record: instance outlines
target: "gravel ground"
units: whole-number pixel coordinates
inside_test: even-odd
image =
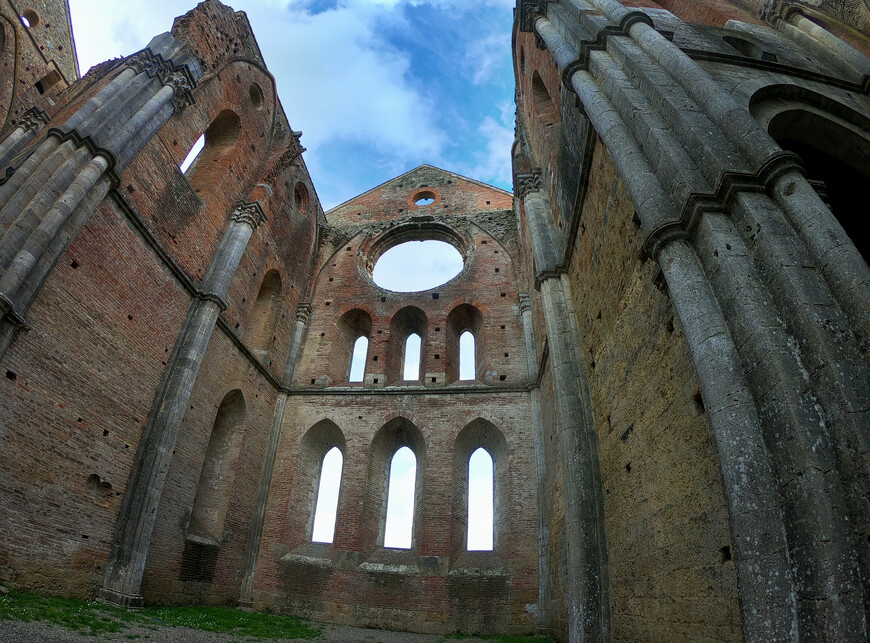
[[[80,635],[68,629],[43,622],[24,622],[4,620],[0,622],[0,643],[83,643],[99,641],[146,641],[150,643],[228,643],[233,642],[244,643],[263,640],[233,635],[195,630],[184,627],[160,626],[155,629],[148,629],[134,624],[122,632],[97,636]],[[475,639],[452,639],[437,635],[414,634],[329,625],[324,625],[321,636],[316,641],[340,643],[467,643]],[[268,639],[277,643],[303,643],[306,639]]]

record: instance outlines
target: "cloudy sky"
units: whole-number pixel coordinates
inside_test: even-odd
[[[229,4],[247,13],[269,69],[276,77],[280,98],[293,128],[303,131],[304,156],[325,210],[425,162],[510,190],[510,159],[514,114],[510,46],[513,0],[232,0]],[[170,0],[69,0],[81,71],[98,62],[139,50],[156,34],[169,30],[174,17],[192,8],[195,3]]]

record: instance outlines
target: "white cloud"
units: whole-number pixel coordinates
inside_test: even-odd
[[[484,38],[472,40],[466,49],[465,62],[472,71],[471,75],[473,82],[477,85],[489,81],[500,65],[504,62],[506,57],[510,58],[509,36],[502,33],[494,33]]]
[[[485,117],[479,126],[478,131],[486,140],[479,162],[465,172],[469,176],[492,183],[510,187],[512,179],[510,159],[512,146],[514,142],[514,106],[508,102],[501,105],[500,122],[490,116]]]

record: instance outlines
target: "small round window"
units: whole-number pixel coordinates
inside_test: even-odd
[[[461,272],[464,266],[463,257],[454,246],[443,241],[427,240],[401,243],[391,248],[382,254],[374,266],[373,273],[374,282],[383,289],[399,292],[415,292],[434,288],[449,281]]]
[[[26,9],[20,16],[20,20],[23,25],[24,26],[29,29],[35,28],[39,23],[39,17],[37,13],[30,9]]]

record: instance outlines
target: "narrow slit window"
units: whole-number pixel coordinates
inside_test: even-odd
[[[421,337],[417,333],[413,333],[406,338],[404,357],[404,363],[403,380],[420,380],[420,374]]]
[[[489,453],[482,447],[475,450],[469,459],[468,478],[468,516],[467,551],[493,551],[494,515],[494,485],[493,460]]]
[[[459,344],[459,380],[474,380],[476,375],[475,337],[470,331],[465,331],[460,335]]]
[[[323,543],[333,543],[334,537],[343,462],[342,453],[338,447],[332,447],[324,457],[322,463],[312,530],[312,542]]]
[[[182,174],[186,174],[204,147],[205,143],[205,134],[201,134],[200,136],[191,148],[187,155],[180,165],[179,168]]]
[[[384,536],[384,547],[407,549],[411,549],[415,494],[416,458],[412,450],[407,447],[400,447],[393,456],[390,466],[386,516]]]
[[[361,336],[355,341],[351,360],[351,365],[348,380],[350,382],[361,382],[364,380],[365,368],[365,363],[367,355],[368,345],[368,338]]]

